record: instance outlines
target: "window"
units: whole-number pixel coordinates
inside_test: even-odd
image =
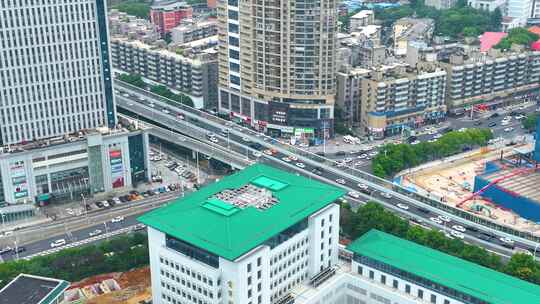
[[[236,85],[240,85],[240,78],[238,76],[234,75],[230,75],[230,81],[231,83]]]
[[[363,275],[363,268],[360,266],[358,266],[357,270],[358,274]]]
[[[257,266],[260,267],[262,263],[262,259],[263,258],[259,257],[257,259]]]
[[[381,276],[380,280],[382,284],[386,284],[386,276],[385,275],[381,275]]]
[[[238,11],[230,10],[228,10],[228,15],[229,19],[236,20],[238,20]]]
[[[251,272],[252,267],[251,263],[248,263],[247,266],[247,272]]]
[[[374,273],[371,269],[369,272],[369,277],[370,279],[374,279]]]
[[[250,275],[247,280],[247,284],[250,285],[251,285],[252,281],[252,277]]]
[[[396,288],[397,289],[399,285],[397,280],[394,279],[393,282],[393,288]]]
[[[229,57],[233,59],[239,60],[239,52],[235,50],[229,50]]]
[[[229,22],[228,27],[229,32],[234,33],[239,33],[239,26],[236,24],[230,23]]]
[[[445,299],[444,302],[444,304],[450,304],[450,301],[447,299]]]
[[[436,295],[432,294],[431,293],[431,297],[430,302],[432,303],[436,303]]]
[[[230,65],[230,70],[235,72],[239,72],[240,69],[240,65],[237,63],[235,63],[231,62]]]
[[[409,294],[411,293],[411,286],[407,284],[405,286],[405,292]]]
[[[229,44],[233,46],[239,46],[239,39],[237,37],[229,36]]]
[[[418,292],[417,295],[418,293],[418,298],[423,299],[423,290],[419,289],[418,288]]]

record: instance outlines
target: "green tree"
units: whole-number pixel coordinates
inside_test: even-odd
[[[525,119],[522,120],[522,125],[527,131],[531,132],[536,130],[537,126],[538,119],[539,115],[536,113],[531,113],[533,114],[528,114]]]
[[[140,75],[136,74],[122,74],[118,76],[118,79],[125,82],[140,88],[143,88],[143,90],[146,86],[146,84]]]
[[[503,16],[501,11],[500,8],[497,7],[490,15],[490,26],[492,30],[500,30],[502,23],[502,18]]]
[[[112,6],[113,8],[126,13],[129,15],[135,16],[140,18],[149,19],[150,5],[146,1],[142,0],[126,0]]]
[[[540,283],[539,277],[540,279],[539,264],[533,260],[535,259],[530,255],[522,254],[518,253],[513,255],[508,263],[505,267],[505,272],[513,276],[515,276],[528,281],[533,281],[537,283]]]
[[[509,31],[508,35],[499,42],[495,47],[497,49],[509,49],[514,44],[525,46],[528,46],[539,39],[539,36],[531,32],[524,28],[514,28]]]

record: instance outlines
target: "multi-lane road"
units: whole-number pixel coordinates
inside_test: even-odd
[[[166,116],[183,117],[176,123],[168,126],[187,135],[197,132],[211,132],[217,140],[214,144],[241,153],[249,150],[248,157],[274,165],[284,166],[291,170],[305,174],[337,184],[349,191],[361,192],[362,188],[368,186],[370,194],[361,194],[362,200],[374,200],[405,217],[412,219],[434,229],[448,230],[456,224],[465,227],[464,239],[469,242],[478,244],[504,255],[512,254],[512,250],[507,248],[507,243],[500,240],[509,237],[515,240],[515,246],[534,252],[538,243],[503,232],[486,227],[477,222],[472,222],[428,204],[418,201],[418,194],[402,191],[396,192],[391,182],[381,180],[350,168],[337,168],[327,159],[279,142],[264,135],[220,119],[207,113],[201,112],[191,108],[179,109],[175,106],[168,105],[164,100],[149,93],[125,86],[119,85],[122,93],[117,95],[118,106],[135,112],[140,115],[160,121]],[[442,217],[448,220],[440,222],[432,218]],[[406,205],[408,209],[397,207]],[[223,130],[230,130],[226,134]],[[200,137],[199,140],[208,140]]]

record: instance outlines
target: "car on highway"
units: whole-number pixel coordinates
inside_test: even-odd
[[[380,194],[381,196],[387,198],[387,199],[391,199],[392,197],[392,195],[391,194],[387,192],[381,191]]]
[[[296,156],[292,155],[293,156],[289,156],[290,159],[294,161],[298,161],[298,158]]]
[[[8,246],[9,247],[6,247],[2,249],[0,249],[0,255],[6,254],[12,252],[13,249],[12,248]]]
[[[7,230],[9,231],[6,231],[2,233],[0,233],[0,238],[5,237],[9,237],[9,236],[13,235],[13,231],[11,230]]]
[[[348,196],[352,197],[357,199],[360,198],[360,194],[358,192],[354,191],[350,191],[349,193],[348,191]]]
[[[140,224],[136,224],[133,228],[134,231],[137,231],[141,230],[146,229],[146,225],[145,224],[139,223]]]
[[[296,162],[296,166],[303,169],[304,168],[306,167],[305,164],[304,164],[300,162],[298,162],[297,164]]]
[[[291,162],[291,159],[288,157],[283,157],[282,160],[286,162]]]
[[[488,124],[488,127],[491,127],[489,128],[497,126],[497,123],[496,122],[492,122]]]
[[[514,244],[514,240],[511,239],[507,237],[502,237],[498,239],[500,240],[500,241],[506,244],[512,245]]]
[[[124,217],[122,216],[118,216],[116,217],[115,217],[112,219],[111,220],[112,223],[116,223],[124,221]]]
[[[162,109],[162,112],[166,114],[169,114],[170,112],[170,111],[166,109]]]
[[[250,142],[250,139],[247,137],[242,137],[242,141],[246,142]]]
[[[401,203],[398,203],[396,206],[401,209],[408,210],[409,208],[409,206],[405,204]]]
[[[504,132],[510,132],[514,131],[514,128],[512,127],[508,127],[504,129]]]
[[[261,157],[262,155],[263,154],[257,151],[256,151],[252,153],[253,156],[257,158]]]
[[[66,240],[64,239],[60,239],[56,240],[50,243],[50,247],[53,248],[59,247],[64,245],[66,244]]]
[[[346,181],[344,179],[340,178],[338,179],[336,179],[335,182],[339,184],[346,184]]]
[[[453,230],[449,233],[453,236],[460,239],[464,239],[464,234],[458,231]]]
[[[210,140],[210,141],[214,143],[218,143],[219,141],[216,137],[212,137],[208,139]]]
[[[358,183],[357,186],[357,187],[362,190],[366,190],[370,187],[367,185],[362,183]]]
[[[444,224],[443,223],[443,221],[437,217],[431,217],[430,219],[431,221],[440,225]]]
[[[102,234],[102,230],[98,229],[95,230],[90,232],[89,231],[89,236],[92,237]]]
[[[466,232],[466,228],[460,225],[453,225],[452,228],[453,229],[460,232],[464,232],[462,233]]]
[[[19,246],[15,248],[14,248],[11,253],[13,255],[24,252],[25,250],[26,252],[26,248],[23,246]]]
[[[443,215],[439,215],[438,218],[442,221],[446,222],[450,222],[452,220],[447,216]]]

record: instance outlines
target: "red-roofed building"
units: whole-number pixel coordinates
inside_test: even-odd
[[[499,43],[502,39],[506,37],[508,34],[503,32],[485,32],[480,38],[480,50],[481,52],[485,52],[489,51],[492,47]]]
[[[528,31],[535,34],[540,36],[540,26],[533,26],[529,28],[528,27]]]
[[[171,2],[161,3],[151,7],[150,16],[151,22],[157,26],[159,33],[163,36],[171,31],[175,27],[179,25],[184,19],[191,19],[193,10],[191,6],[188,6],[186,3],[173,1]]]

